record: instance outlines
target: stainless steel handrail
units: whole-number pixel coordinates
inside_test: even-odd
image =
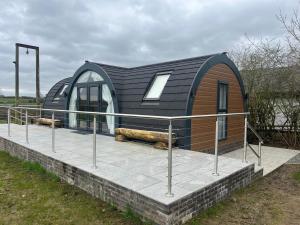
[[[36,108],[22,107],[21,107],[10,107],[16,109],[38,110],[52,112],[59,112],[83,114],[92,115],[102,115],[111,116],[122,117],[141,118],[148,119],[169,120],[174,120],[191,119],[195,118],[214,117],[232,116],[241,115],[248,115],[251,113],[247,112],[237,113],[216,114],[192,115],[194,116],[166,116],[146,115],[135,114],[115,113],[98,112],[86,111],[70,110],[50,109],[41,108],[43,109]],[[2,107],[1,105],[0,108]]]
[[[247,124],[247,128],[249,128],[258,139],[259,140],[258,149],[258,154],[253,148],[253,147],[248,144],[248,141],[246,147],[247,148],[248,145],[250,148],[258,159],[258,166],[261,166],[262,158],[262,152],[261,148],[263,143],[263,139],[262,138],[253,127],[253,126],[250,125],[248,121],[246,124]],[[246,150],[248,149],[244,149]]]
[[[164,120],[169,122],[168,133],[169,136],[168,141],[168,183],[167,187],[168,187],[166,195],[169,197],[175,196],[172,192],[172,133],[173,135],[172,121],[197,118],[216,117],[215,132],[215,156],[213,174],[219,175],[218,170],[218,144],[219,140],[218,137],[219,121],[218,123],[220,117],[233,116],[238,116],[242,115],[245,116],[245,127],[247,127],[247,115],[249,115],[249,112],[234,113],[218,114],[194,115],[190,116],[165,116],[147,115],[131,114],[117,113],[95,112],[87,111],[67,110],[51,109],[37,108],[25,107],[17,106],[19,107],[5,106],[0,106],[0,108],[6,108],[8,113],[8,136],[11,136],[10,120],[11,116],[11,110],[15,110],[19,109],[21,110],[25,110],[26,134],[26,142],[29,143],[28,139],[28,110],[34,110],[42,112],[42,111],[51,112],[52,143],[52,150],[55,154],[55,113],[67,113],[94,115],[93,126],[93,168],[96,169],[97,168],[96,161],[96,129],[97,115],[109,116],[134,118],[149,119]],[[247,143],[247,136],[245,131],[244,139],[244,143]]]
[[[248,146],[252,151],[259,159],[260,156],[259,155],[249,143],[247,143]]]
[[[26,113],[21,112],[23,111],[17,111],[19,110],[15,109],[15,107],[11,107],[11,110],[18,113],[23,116],[27,115],[26,114]],[[35,118],[40,116],[36,116],[30,115],[28,113],[28,118]],[[27,110],[25,107],[25,112]]]
[[[20,115],[20,118],[19,118],[16,116],[11,115],[11,119],[12,118],[16,121],[21,124],[21,125],[26,124],[26,118],[27,120],[31,118],[32,118],[32,119],[41,117],[39,116],[34,116],[29,114],[27,109],[25,109],[25,113],[22,112],[23,110],[18,111],[18,110],[13,107],[10,107],[11,111],[12,111]],[[0,107],[0,108],[4,108],[2,107]],[[26,114],[27,112],[27,116]]]
[[[253,126],[252,126],[248,123],[247,125],[250,130],[252,131],[262,144],[263,144],[263,139],[262,138],[254,128]]]

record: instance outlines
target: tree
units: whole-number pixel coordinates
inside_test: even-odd
[[[289,48],[284,47],[279,41],[266,40],[253,41],[248,38],[248,42],[243,45],[237,50],[232,53],[232,57],[240,69],[243,80],[245,84],[246,92],[248,95],[248,111],[250,112],[249,121],[261,134],[266,142],[274,143],[278,140],[286,145],[290,147],[299,145],[299,124],[299,98],[300,76],[295,63],[291,63],[291,56]]]

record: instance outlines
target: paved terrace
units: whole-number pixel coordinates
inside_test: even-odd
[[[0,136],[36,151],[81,169],[85,171],[113,182],[119,185],[139,193],[152,199],[167,205],[179,199],[205,187],[221,179],[250,165],[252,163],[242,163],[242,150],[240,159],[231,158],[224,156],[219,156],[219,176],[212,175],[214,164],[214,156],[209,154],[178,149],[173,151],[173,186],[172,191],[175,197],[166,197],[167,187],[167,151],[159,150],[155,149],[151,146],[132,142],[116,142],[113,137],[101,135],[97,135],[97,169],[92,169],[92,134],[81,134],[73,130],[61,128],[56,129],[56,153],[52,152],[51,147],[51,128],[34,125],[29,125],[29,145],[25,140],[25,126],[11,124],[11,137],[7,137],[7,125],[3,124],[0,127]]]
[[[291,149],[278,148],[274,147],[262,146],[262,159],[263,175],[265,176],[267,175],[293,158],[298,154],[300,154],[300,151]],[[257,165],[258,161],[256,156],[255,156],[252,152],[248,147],[247,154],[247,161],[256,163],[255,164],[255,168],[256,172],[258,169],[262,168]],[[239,149],[225,154],[224,156],[237,159],[240,159],[242,154],[243,154],[243,149]],[[259,146],[255,145],[252,145],[255,150],[257,150]]]

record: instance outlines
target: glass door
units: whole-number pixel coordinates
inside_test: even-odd
[[[100,112],[101,98],[101,85],[99,84],[95,85],[89,85],[88,90],[89,88],[89,111],[96,112]],[[101,116],[96,116],[97,120],[96,129],[98,132],[101,132],[101,125],[100,127],[101,122],[100,120]],[[89,127],[92,131],[93,127],[93,120],[94,116],[90,114],[89,119]]]
[[[87,87],[81,86],[79,86],[77,90],[77,97],[78,95],[77,103],[77,109],[80,111],[88,111],[88,92]],[[87,129],[88,127],[88,118],[86,114],[78,114],[77,117],[77,127],[81,129]]]
[[[77,108],[80,112],[81,111],[100,112],[101,101],[101,84],[96,83],[92,83],[88,84],[89,83],[85,84],[82,84],[77,86]],[[83,114],[78,114],[77,119],[77,127],[78,129],[87,130],[92,130],[93,128],[93,120],[94,116],[93,115]],[[100,120],[100,116],[97,116],[97,121],[96,128],[97,126],[97,131],[101,132]]]

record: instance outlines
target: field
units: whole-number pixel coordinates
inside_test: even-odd
[[[92,197],[83,191],[60,180],[55,175],[48,173],[39,165],[21,161],[12,157],[5,153],[0,151],[0,225],[35,224],[80,224],[118,224],[122,225],[137,224],[152,224],[149,222],[144,222],[128,208],[127,212],[120,212],[113,206]],[[242,224],[271,225],[299,224],[300,218],[300,165],[285,165],[278,170],[274,172],[269,176],[259,180],[254,183],[249,187],[237,192],[230,198],[201,214],[193,220],[189,221],[186,225],[198,225],[202,224],[209,225],[223,224],[230,225]]]
[[[8,104],[10,105],[15,104],[15,97],[11,96],[7,96],[9,97],[0,97],[0,104],[4,105]],[[23,105],[30,104],[35,104],[36,102],[35,103],[35,98],[29,97],[20,97],[19,100],[19,104],[25,104]]]

